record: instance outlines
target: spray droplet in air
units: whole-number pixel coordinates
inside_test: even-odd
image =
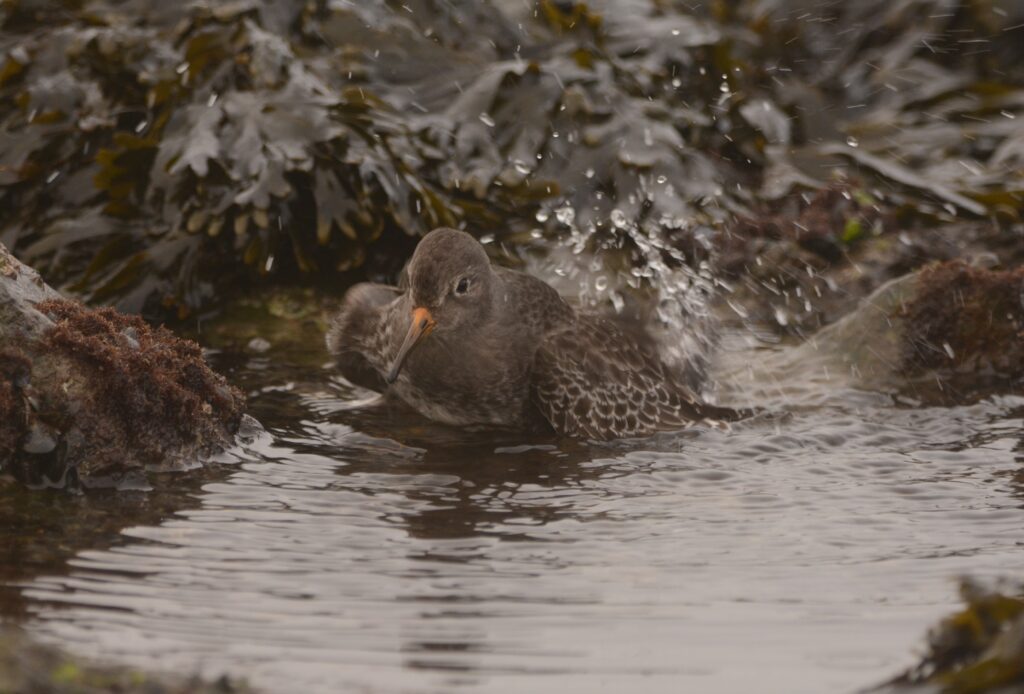
[[[562,224],[569,226],[575,221],[575,211],[570,205],[566,205],[555,210],[556,219]]]

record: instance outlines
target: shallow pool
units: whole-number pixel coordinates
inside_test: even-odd
[[[843,692],[878,683],[910,663],[926,629],[956,605],[955,579],[964,573],[981,578],[1024,573],[1024,481],[1020,440],[1024,399],[995,396],[957,407],[917,407],[887,395],[843,387],[785,393],[769,379],[732,386],[766,411],[726,432],[700,427],[678,434],[604,445],[443,428],[387,407],[365,407],[373,396],[334,378],[318,345],[240,358],[222,354],[216,362],[250,392],[252,413],[267,429],[159,510],[160,492],[124,492],[47,503],[89,525],[83,505],[122,515],[119,525],[67,540],[66,554],[19,578],[18,611],[32,634],[82,655],[154,669],[237,675],[268,691],[469,692]],[[779,353],[746,340],[740,362]]]

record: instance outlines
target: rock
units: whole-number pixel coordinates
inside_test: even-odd
[[[142,672],[134,669],[113,667],[84,662],[58,650],[35,642],[18,627],[0,626],[0,692],[48,692],[54,694],[98,694],[102,692],[118,692],[122,694],[246,694],[254,691],[245,684],[222,677],[214,681],[205,681],[196,676]]]
[[[966,580],[960,587],[965,606],[962,611],[944,620],[929,632],[927,651],[920,663],[907,672],[878,689],[872,690],[878,694],[896,694],[900,692],[945,692],[951,694],[982,694],[988,692],[1018,692],[1024,690],[1024,602],[1021,586],[1003,591],[986,588]]]
[[[904,329],[900,358],[903,367],[913,372],[950,371],[975,374],[993,374],[1019,381],[1024,374],[1024,268],[1007,271],[988,270],[961,262],[950,262],[930,266],[919,272],[915,295],[901,313]]]
[[[254,337],[247,343],[247,350],[252,353],[261,354],[267,352],[272,346],[270,342],[261,337]]]
[[[756,364],[724,365],[723,381],[739,398],[750,383],[768,382],[785,384],[786,389],[822,390],[849,387],[907,396],[919,401],[937,403],[967,400],[994,392],[1021,393],[1024,389],[1024,268],[1008,271],[991,270],[971,266],[961,260],[934,264],[883,285],[860,303],[858,308],[798,346],[772,353]]]
[[[65,299],[41,281],[37,273],[16,261],[0,244],[0,470],[7,470],[32,486],[59,486],[79,482],[86,486],[110,485],[139,470],[182,468],[230,443],[241,422],[244,397],[205,365],[199,345],[109,308],[93,309]]]

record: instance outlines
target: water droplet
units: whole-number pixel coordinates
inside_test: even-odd
[[[144,120],[143,119],[135,128],[135,132],[137,133],[141,133],[148,125],[148,121]]]
[[[587,179],[591,179],[595,176],[595,172],[593,168],[588,168],[585,172],[585,176]]]
[[[606,276],[602,275],[595,278],[594,286],[597,291],[602,292],[607,289],[608,285],[608,280]]]
[[[950,359],[955,359],[955,353],[951,346],[948,342],[944,342],[943,347]]]
[[[483,123],[489,127],[495,127],[495,122],[491,116],[485,112],[482,112],[479,116],[479,120]]]
[[[775,308],[774,314],[776,322],[781,326],[786,326],[789,322],[789,317],[787,313],[784,309],[780,308]]]
[[[668,180],[666,176],[662,175],[658,175],[656,178],[656,182],[659,184],[665,184]]]
[[[562,224],[571,226],[575,219],[575,211],[570,205],[566,205],[555,210],[556,219]]]
[[[549,210],[542,208],[538,209],[535,215],[536,220],[540,223],[545,223],[549,218]]]
[[[681,32],[680,31],[679,29],[673,29],[672,28],[671,33],[673,36],[679,36]]]
[[[625,229],[628,225],[628,221],[625,214],[622,210],[616,208],[612,210],[610,217],[614,226],[619,229]]]
[[[479,238],[480,243],[484,245],[488,245],[494,242],[495,238],[494,234],[486,234]]]
[[[851,147],[855,148],[859,146],[859,142],[856,138],[852,136],[848,136],[846,140],[847,144]]]
[[[537,228],[533,228],[530,233],[531,238],[536,240],[542,238],[543,234],[541,230]]]
[[[520,160],[515,160],[513,163],[515,170],[522,175],[526,175],[530,173],[530,169],[526,163]]]
[[[208,107],[214,106],[217,100],[219,95],[215,92],[211,93],[206,102]]]
[[[57,439],[52,435],[49,429],[37,423],[33,423],[30,430],[29,435],[23,445],[24,452],[34,455],[40,455],[50,453],[57,447],[58,443]]]

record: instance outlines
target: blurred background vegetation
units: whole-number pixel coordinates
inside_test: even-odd
[[[757,218],[792,196],[822,190],[851,175],[867,181],[855,203],[868,212],[883,205],[905,225],[980,219],[1020,233],[1024,190],[1024,5],[1013,0],[746,0],[691,3],[669,0],[464,0],[159,2],[155,0],[5,0],[0,12],[0,240],[57,286],[90,301],[162,318],[191,316],[258,282],[306,278],[342,283],[361,275],[387,276],[400,267],[419,235],[438,225],[455,225],[499,241],[575,228],[591,231],[629,225],[666,236],[679,248],[712,247],[742,219]],[[869,230],[847,219],[829,242],[850,243]]]

